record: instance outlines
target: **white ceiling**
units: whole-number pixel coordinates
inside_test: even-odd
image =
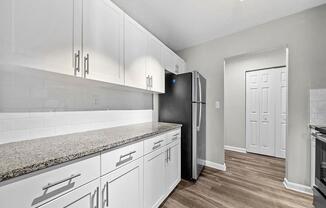
[[[326,0],[245,0],[241,3],[240,0],[112,0],[118,5],[127,13],[155,35],[166,44],[175,51],[190,47],[216,38],[224,36],[289,15],[326,3]]]

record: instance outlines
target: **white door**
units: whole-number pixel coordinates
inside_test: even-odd
[[[166,191],[166,181],[165,179],[166,175],[166,162],[168,158],[167,152],[166,148],[161,148],[149,154],[144,157],[144,208],[155,208],[159,206],[164,199]]]
[[[276,98],[274,93],[275,87],[274,83],[275,79],[275,70],[263,70],[258,72],[260,81],[259,87],[260,93],[260,135],[259,133],[260,141],[260,153],[266,155],[275,156],[275,110]]]
[[[101,178],[101,196],[102,194],[101,207],[103,208],[107,207],[112,208],[143,208],[143,157],[137,160],[116,170]]]
[[[166,181],[167,189],[168,193],[172,192],[173,190],[181,180],[181,174],[180,176],[181,171],[180,160],[181,160],[180,153],[180,143],[178,142],[174,142],[167,147],[168,149],[168,157],[166,175],[167,173]]]
[[[278,102],[276,106],[276,156],[281,158],[285,158],[286,152],[286,148],[287,128],[288,106],[288,69],[286,68],[282,68],[277,75],[277,87],[278,85],[277,92],[277,102]]]
[[[54,200],[42,206],[39,207],[41,208],[92,208],[96,207],[99,208],[100,200],[99,185],[100,187],[100,179],[98,179],[85,185],[73,191]]]
[[[256,153],[260,153],[260,136],[259,138],[260,130],[260,124],[259,126],[260,120],[260,98],[259,77],[259,73],[258,71],[255,71],[251,72],[247,72],[246,75],[246,143],[247,151],[250,152]]]
[[[287,68],[277,68],[265,70],[246,72],[246,141],[247,151],[250,152],[273,156],[284,158],[285,156],[285,149],[287,133]]]
[[[124,84],[123,52],[123,11],[121,10],[109,0],[83,0],[83,54],[84,60],[89,54],[89,60],[86,60],[85,66],[86,72],[85,77],[91,79],[118,84]]]
[[[0,39],[0,63],[6,64],[10,64],[37,69],[42,70],[71,75],[75,74],[74,53],[78,54],[81,50],[81,44],[80,40],[81,30],[81,4],[80,0],[0,0],[0,24],[1,28]]]
[[[165,89],[165,74],[163,66],[162,55],[162,48],[163,48],[160,42],[153,37],[150,36],[148,39],[148,57],[147,62],[146,73],[150,78],[150,80],[149,89],[153,91],[158,92],[164,93]]]
[[[125,38],[125,85],[142,89],[146,89],[147,87],[146,71],[147,49],[147,41],[148,33],[139,24],[126,15],[124,16]]]

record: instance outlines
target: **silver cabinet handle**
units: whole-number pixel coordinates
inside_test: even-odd
[[[106,182],[102,191],[102,200],[101,204],[102,202],[102,207],[104,207],[104,204],[107,208],[108,206],[109,194],[108,190],[109,182]],[[104,198],[104,192],[106,193]]]
[[[153,77],[151,75],[150,80],[150,86],[152,89],[153,85]]]
[[[84,56],[84,76],[86,79],[86,74],[89,74],[89,54],[87,54],[85,58]]]
[[[160,141],[154,142],[154,145],[156,145],[161,143],[165,140],[158,140]]]
[[[46,190],[50,188],[65,182],[67,181],[71,181],[73,179],[81,176],[80,172],[79,174],[74,174],[69,177],[56,182],[50,183],[49,183],[41,189]]]
[[[178,139],[178,137],[176,136],[172,138],[172,141],[174,141]]]
[[[169,158],[168,153],[168,148],[166,151],[166,162],[168,163]]]
[[[168,160],[171,161],[171,148],[169,148],[168,151]]]
[[[127,154],[123,155],[120,156],[120,160],[116,163],[116,167],[117,167],[132,160],[133,159],[132,154],[136,153],[136,151],[133,151]],[[123,158],[127,157],[128,155],[128,158],[124,159]]]
[[[96,192],[96,207],[94,208],[100,208],[99,205],[99,187],[97,187]]]
[[[152,149],[153,150],[155,150],[159,148],[160,146],[161,148],[161,144],[156,144],[158,145],[154,145]]]
[[[74,59],[75,58],[74,62],[75,74],[76,76],[77,72],[80,72],[80,50],[78,50],[78,52],[73,55],[75,55]]]
[[[150,77],[148,74],[146,77],[146,88],[149,89],[150,87]]]

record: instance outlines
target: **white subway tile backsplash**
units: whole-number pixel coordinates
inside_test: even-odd
[[[152,122],[152,110],[117,110],[113,111],[90,111],[68,112],[50,112],[42,113],[44,112],[30,113],[0,113],[0,144],[5,143],[52,136],[81,132],[98,129],[107,128],[125,125],[148,122]]]
[[[310,123],[318,125],[325,125],[326,123],[326,89],[312,89],[314,90],[310,90]]]

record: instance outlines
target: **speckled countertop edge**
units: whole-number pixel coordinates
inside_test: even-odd
[[[157,129],[140,135],[135,136],[131,136],[127,138],[122,138],[112,142],[110,141],[111,137],[107,139],[107,144],[94,147],[90,147],[89,149],[59,157],[41,161],[36,162],[32,164],[9,170],[2,172],[0,169],[0,183],[7,181],[14,178],[28,174],[68,162],[79,159],[99,153],[106,151],[112,150],[125,145],[132,143],[141,141],[160,134],[165,133],[169,131],[175,130],[183,126],[179,124],[161,123],[144,123],[146,124],[141,124],[131,125],[125,126],[125,128],[135,127],[143,128],[141,125],[151,125],[157,126]],[[94,135],[97,132],[114,129],[120,129],[120,131],[123,131],[124,127],[118,127],[96,130],[85,132],[73,134],[51,137],[44,138],[32,140],[29,140],[30,143],[39,142],[44,139],[56,139],[61,137],[65,137],[77,135],[88,135],[91,131]],[[5,156],[1,155],[1,161],[11,162],[10,161],[6,161]],[[23,143],[21,142],[17,142],[15,143],[10,143],[13,145]],[[8,145],[7,143],[3,145]],[[0,166],[1,169],[1,163]]]

